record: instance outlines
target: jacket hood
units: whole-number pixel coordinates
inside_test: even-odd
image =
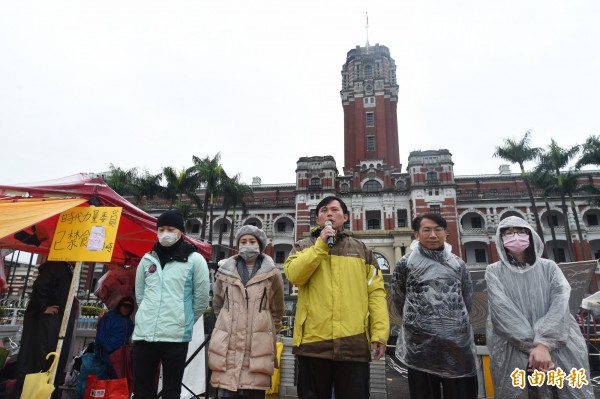
[[[515,216],[511,216],[501,220],[495,234],[495,241],[498,254],[500,259],[504,265],[508,267],[513,271],[522,273],[523,272],[530,269],[532,265],[528,267],[522,268],[512,265],[509,260],[506,250],[504,247],[502,238],[500,233],[502,229],[509,227],[519,227],[527,229],[530,234],[530,244],[533,240],[534,248],[534,252],[536,260],[541,258],[544,248],[543,242],[539,236],[524,219]]]
[[[122,303],[127,302],[131,303],[132,305],[129,312],[127,316],[129,316],[134,312],[135,306],[135,300],[130,296],[124,296],[124,297],[120,299],[117,305],[113,310],[117,312],[118,314],[121,305]]]
[[[218,262],[219,267],[218,272],[228,276],[232,276],[240,279],[239,275],[237,271],[237,260],[239,255],[235,255],[231,257]],[[261,265],[260,269],[256,272],[256,276],[259,276],[261,274],[269,272],[276,268],[275,264],[272,258],[263,253],[258,256],[262,257]]]

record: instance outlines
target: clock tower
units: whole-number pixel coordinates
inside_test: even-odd
[[[387,47],[377,44],[371,47],[368,43],[363,47],[358,46],[347,53],[346,61],[342,69],[342,89],[340,93],[344,112],[344,174],[349,176],[372,164],[378,169],[383,169],[391,173],[400,173],[399,147],[397,117],[398,86],[396,82],[396,66]]]

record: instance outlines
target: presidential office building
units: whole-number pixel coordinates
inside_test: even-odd
[[[346,228],[373,250],[384,273],[389,275],[395,264],[408,249],[413,238],[410,223],[413,217],[424,212],[439,212],[448,222],[448,241],[459,256],[472,268],[480,268],[498,259],[493,237],[501,219],[513,215],[526,219],[535,229],[535,219],[526,188],[519,174],[511,173],[508,165],[499,165],[498,174],[455,176],[451,151],[447,149],[410,151],[406,168],[402,168],[399,155],[400,139],[397,122],[398,86],[396,80],[396,65],[387,47],[378,44],[371,46],[367,45],[349,50],[342,71],[341,99],[344,116],[344,160],[341,168],[332,156],[320,155],[300,158],[297,162],[295,184],[262,184],[259,177],[254,178],[251,186],[255,196],[247,202],[249,214],[223,217],[223,209],[217,205],[213,219],[213,236],[208,238],[214,246],[221,231],[223,243],[229,243],[229,236],[243,225],[252,224],[264,229],[269,239],[267,251],[281,268],[290,252],[294,242],[308,235],[315,222],[315,207],[321,199],[330,195],[340,196],[348,205],[350,216]],[[600,259],[600,209],[590,205],[591,195],[584,193],[574,195],[575,213],[569,208],[567,220],[563,218],[559,196],[550,196],[547,203],[539,191],[534,190],[538,214],[542,222],[548,257],[560,261]],[[600,171],[580,171],[579,183],[600,186]],[[565,222],[570,228],[574,251],[570,253],[565,230]],[[223,247],[215,245],[213,259],[223,257]],[[194,221],[193,231],[200,231],[199,221]],[[577,224],[581,228],[582,240],[578,236]]]

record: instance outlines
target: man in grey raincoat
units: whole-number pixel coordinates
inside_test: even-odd
[[[400,259],[395,268],[392,283],[395,306],[402,317],[402,329],[398,339],[396,355],[408,368],[409,391],[412,398],[429,399],[450,399],[476,399],[478,390],[476,373],[475,348],[469,316],[472,300],[472,283],[464,262],[451,252],[451,247],[446,241],[446,221],[438,214],[429,213],[415,218],[412,225],[416,239],[411,246],[412,251]]]
[[[538,235],[527,222],[518,217],[511,216],[501,221],[495,236],[496,247],[500,261],[488,266],[486,276],[489,304],[489,313],[487,327],[487,342],[491,356],[491,368],[496,398],[529,398],[529,391],[538,390],[536,398],[595,398],[591,384],[583,384],[580,378],[584,372],[587,381],[591,381],[586,345],[579,328],[569,309],[570,286],[560,269],[554,261],[541,258],[543,243]],[[572,388],[569,383],[573,367],[581,383]],[[522,382],[523,373],[537,376],[532,387],[527,387],[527,378]],[[545,380],[540,384],[543,373]]]

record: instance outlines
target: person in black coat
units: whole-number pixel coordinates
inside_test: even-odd
[[[46,361],[46,355],[56,350],[61,325],[71,284],[72,273],[70,264],[66,262],[48,261],[38,267],[39,274],[34,282],[30,300],[24,315],[23,328],[16,370],[16,377],[17,381],[12,394],[12,398],[19,398],[23,387],[24,379],[27,374],[48,370],[51,365],[52,358]],[[75,317],[75,312],[72,311],[56,371],[55,386],[58,387],[64,381],[64,371],[68,356]]]

